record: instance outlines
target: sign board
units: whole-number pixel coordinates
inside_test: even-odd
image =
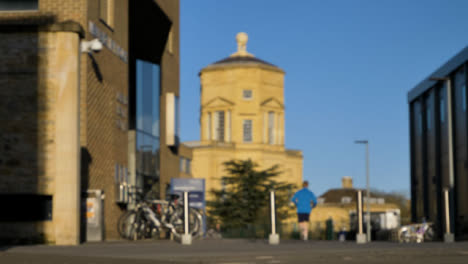
[[[181,178],[171,178],[171,187],[170,189],[171,193],[180,195],[181,198],[184,192],[189,192],[189,206],[193,208],[204,209],[206,204],[205,201],[205,179],[197,179],[189,178],[191,179]]]
[[[86,241],[102,241],[104,238],[104,226],[103,203],[104,195],[102,190],[94,190],[88,190],[83,195],[82,205],[86,211]]]
[[[87,208],[86,212],[87,224],[90,225],[97,226],[98,224],[97,218],[96,215],[96,198],[87,198],[86,201],[86,208]]]

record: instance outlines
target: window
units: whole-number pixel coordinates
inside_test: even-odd
[[[160,69],[159,65],[149,62],[137,59],[136,62],[136,103],[136,166],[137,182],[142,182],[144,187],[144,192],[148,192],[150,189],[159,190],[159,177],[160,129],[160,73]]]
[[[19,222],[42,221],[48,221],[52,220],[53,212],[53,206],[52,208],[53,201],[53,197],[49,195],[27,194],[0,194],[0,207],[2,208],[2,212],[0,215],[0,222]]]
[[[273,112],[269,112],[268,115],[268,143],[270,144],[274,144],[275,142],[275,136],[274,132],[275,124],[275,113]]]
[[[460,97],[461,102],[457,101],[456,103],[461,104],[462,110],[464,113],[466,110],[466,90],[465,71],[463,65],[456,73],[454,77],[455,87],[455,97]]]
[[[243,99],[248,100],[252,99],[252,90],[243,90]]]
[[[185,172],[188,174],[192,173],[191,172],[191,160],[189,159],[185,159],[186,162],[185,167]]]
[[[431,101],[432,96],[431,95],[427,97],[426,97],[425,101],[425,105],[426,123],[426,128],[429,132],[431,129],[432,124],[431,119],[431,115],[432,103],[432,99]]]
[[[191,172],[191,160],[187,158],[183,157],[180,157],[179,168],[180,172],[187,173],[185,174],[190,174]]]
[[[246,142],[252,142],[252,120],[243,120],[243,141]]]
[[[445,113],[446,109],[445,102],[445,88],[444,90],[443,88],[439,90],[439,96],[440,104],[439,106],[440,122],[443,123],[445,122]]]
[[[114,27],[114,1],[116,0],[99,0],[99,6],[100,18],[104,23],[110,27]]]
[[[466,87],[465,83],[463,83],[461,84],[462,94],[462,105],[463,111],[466,111]]]
[[[363,199],[364,203],[367,203],[369,201],[370,204],[376,204],[378,200],[376,199],[378,198],[372,197],[371,196],[368,200],[367,197],[364,197]]]
[[[0,0],[0,11],[21,11],[34,10],[38,10],[38,0]]]
[[[137,79],[137,100],[136,104],[137,108],[137,129],[145,132],[153,136],[159,137],[159,114],[160,72],[160,67],[156,64],[141,60],[137,60],[137,71],[136,75]]]
[[[184,157],[180,157],[179,167],[179,171],[182,172],[186,171],[185,170],[185,159]]]
[[[343,196],[342,198],[341,196],[341,203],[343,204],[347,204],[351,203],[352,199],[352,198],[347,196]]]
[[[423,122],[422,118],[422,114],[420,111],[417,115],[418,120],[417,121],[417,126],[418,126],[417,128],[418,134],[422,134],[422,126],[423,128],[422,122]]]
[[[215,139],[219,141],[224,142],[224,138],[225,120],[225,116],[224,111],[216,111],[215,114]]]
[[[430,131],[431,129],[431,112],[430,108],[427,108],[426,111],[426,120],[427,130]]]

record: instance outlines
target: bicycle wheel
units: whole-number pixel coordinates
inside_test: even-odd
[[[434,238],[434,231],[432,227],[430,225],[427,230],[424,233],[424,241],[432,241]]]
[[[120,237],[127,239],[128,230],[129,222],[133,221],[132,216],[134,212],[133,210],[129,210],[131,211],[127,211],[121,215],[118,221],[118,227],[117,227]]]
[[[176,208],[170,219],[170,223],[175,227],[171,230],[175,237],[178,238],[185,232],[184,227],[184,220],[183,207],[180,206]],[[189,233],[195,238],[201,235],[202,231],[202,215],[192,208],[189,208]]]
[[[133,223],[135,219],[136,212],[134,210],[130,210],[121,215],[118,222],[118,232],[121,237],[125,239],[129,239],[129,236],[130,228]]]
[[[406,228],[401,228],[398,233],[398,241],[401,243],[406,243],[410,242],[410,237],[409,230]]]
[[[122,237],[129,240],[138,240],[144,238],[145,234],[146,222],[143,216],[140,211],[132,210],[123,215],[119,221],[118,225],[119,232]]]
[[[161,222],[157,219],[157,215],[152,212],[149,216],[147,211],[144,215],[144,219],[142,231],[143,233],[143,238],[151,239],[155,239],[160,237],[160,229],[158,223],[160,223]]]
[[[201,237],[203,234],[203,213],[201,213],[199,209],[192,209],[194,214],[195,214],[196,223],[196,227],[192,233],[192,236],[196,238],[199,237]]]
[[[134,240],[139,240],[145,238],[147,227],[149,224],[146,219],[142,210],[137,210],[139,211],[136,211],[135,219],[130,227],[129,239]]]

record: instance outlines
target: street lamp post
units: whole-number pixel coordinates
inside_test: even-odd
[[[365,144],[366,146],[366,193],[367,199],[366,203],[367,211],[366,219],[367,217],[366,226],[367,242],[371,242],[371,228],[370,224],[371,220],[370,209],[370,190],[369,169],[369,144],[368,140],[356,140],[355,143],[358,144]]]
[[[453,212],[452,207],[454,204],[454,199],[453,195],[454,191],[454,171],[453,148],[453,126],[452,103],[452,94],[451,79],[448,77],[431,77],[430,80],[437,81],[443,81],[446,83],[447,111],[448,140],[448,151],[449,173],[449,183],[448,190],[444,191],[444,203],[446,215],[446,232],[444,235],[444,242],[449,243],[454,241],[454,236],[450,229],[451,225],[453,229]]]

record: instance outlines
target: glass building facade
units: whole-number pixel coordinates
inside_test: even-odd
[[[160,144],[160,65],[137,59],[136,62],[136,173],[138,185],[143,187],[144,194],[152,190],[155,194],[159,194],[160,165],[159,167]]]
[[[424,219],[435,224],[435,230],[441,239],[446,230],[445,210],[449,209],[450,223],[450,233],[454,233],[457,240],[468,240],[468,114],[466,110],[467,92],[466,82],[468,75],[468,47],[459,53],[418,85],[408,93],[410,124],[411,172],[411,199],[412,217],[414,222],[420,222]],[[449,207],[445,206],[444,193],[445,189],[449,191]],[[454,146],[450,154],[450,142]],[[453,168],[453,175],[450,175],[450,168]],[[434,81],[433,77],[437,77],[440,81]],[[450,117],[448,109],[452,110]],[[450,95],[448,89],[450,85]],[[452,122],[448,122],[451,117]]]

